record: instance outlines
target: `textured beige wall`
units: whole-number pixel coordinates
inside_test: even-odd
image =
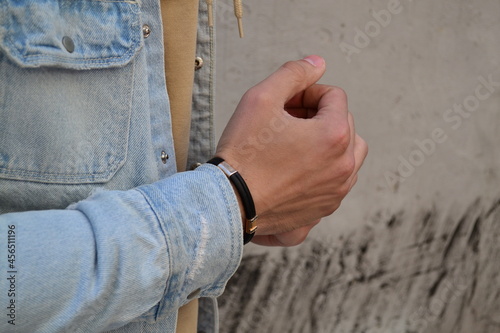
[[[348,298],[348,310],[336,303],[325,310],[337,315],[336,324],[323,326],[311,323],[300,332],[361,332],[362,323],[375,332],[397,331],[434,332],[466,332],[468,325],[483,325],[481,329],[467,332],[500,332],[499,302],[499,296],[490,297],[485,310],[481,297],[495,292],[499,284],[498,270],[485,261],[486,256],[496,254],[490,260],[498,260],[499,239],[497,206],[500,195],[500,2],[496,0],[400,0],[337,0],[333,1],[257,0],[244,2],[246,38],[239,40],[230,0],[219,1],[217,8],[217,131],[219,135],[243,93],[284,62],[311,54],[319,54],[326,59],[328,71],[320,82],[342,86],[348,92],[350,109],[355,117],[357,130],[369,143],[370,153],[360,174],[359,182],[338,211],[313,231],[309,244],[283,252],[252,247],[246,249],[250,262],[254,255],[275,256],[280,264],[283,257],[310,250],[314,242],[329,255],[349,249],[349,253],[359,253],[353,258],[352,272],[322,272],[325,280],[338,273],[340,279],[355,278],[364,264],[377,273],[383,265],[385,270],[400,271],[399,278],[420,272],[425,276],[420,280],[392,286],[393,299],[407,299],[395,308],[380,314],[378,321],[366,314],[367,320],[340,316],[339,311],[359,311],[368,301],[366,296],[371,287],[367,281],[358,281],[356,299]],[[458,318],[445,316],[450,323],[438,327],[431,305],[437,289],[442,288],[443,274],[465,286],[458,297],[461,301],[441,300],[449,313],[460,313],[465,321],[457,326]],[[458,245],[457,258],[450,260],[448,256]],[[463,299],[470,299],[470,310],[464,310]],[[394,224],[400,226],[395,235],[390,233]],[[419,319],[427,324],[414,327]],[[284,271],[295,269],[282,264]],[[477,279],[484,279],[484,283],[477,285]],[[418,231],[426,234],[421,240]],[[368,259],[358,259],[366,253]],[[427,314],[416,314],[422,309]],[[224,296],[231,301],[232,294]]]

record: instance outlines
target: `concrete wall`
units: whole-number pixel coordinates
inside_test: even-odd
[[[248,246],[243,264],[220,300],[223,332],[500,332],[500,181],[500,2],[496,0],[399,0],[342,0],[280,1],[256,0],[244,2],[246,38],[239,40],[230,0],[219,1],[217,8],[217,133],[221,132],[242,94],[286,61],[317,53],[326,59],[328,71],[320,82],[342,86],[348,92],[350,109],[355,117],[357,130],[368,142],[370,151],[357,184],[339,210],[316,228],[305,245],[285,250]]]

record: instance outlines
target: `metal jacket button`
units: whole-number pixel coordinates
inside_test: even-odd
[[[190,166],[190,170],[194,170],[203,164],[198,162],[196,163],[195,163]]]
[[[75,47],[73,40],[69,37],[68,36],[64,36],[62,39],[62,43],[66,50],[70,53],[71,53],[74,51]]]
[[[195,60],[195,70],[198,70],[202,68],[203,66],[203,59],[200,57],[196,57]]]
[[[142,28],[144,38],[150,37],[149,36],[151,33],[151,28],[148,26],[150,25],[144,24]]]
[[[163,163],[163,164],[167,164],[166,163],[169,157],[167,153],[164,151],[162,151],[161,154],[161,156],[160,156]]]

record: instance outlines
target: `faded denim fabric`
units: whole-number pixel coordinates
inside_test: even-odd
[[[178,307],[188,302],[188,296],[200,287],[199,297],[216,297],[223,291],[225,284],[240,262],[242,250],[241,219],[238,204],[229,181],[216,166],[205,165],[193,171],[176,174],[168,99],[164,77],[162,27],[158,0],[129,1],[75,0],[3,0],[0,4],[0,215],[0,244],[6,244],[9,226],[15,226],[15,297],[6,296],[9,280],[0,278],[1,306],[5,309],[11,299],[15,300],[16,310],[15,326],[9,324],[4,314],[0,322],[0,332],[170,332],[174,332]],[[213,31],[206,26],[206,6],[200,5],[199,51],[208,65],[196,73],[190,162],[205,161],[213,151],[212,115],[213,103]],[[7,247],[0,246],[0,270],[7,273]],[[148,23],[152,32],[148,38],[143,38],[142,27]],[[160,158],[162,151],[170,156],[165,165]],[[207,333],[217,329],[215,325],[203,328]]]
[[[199,21],[197,33],[197,56],[201,57],[204,61],[204,67],[195,71],[193,91],[193,103],[190,139],[190,145],[188,155],[188,168],[193,164],[202,161],[206,161],[210,159],[215,148],[213,122],[215,87],[215,26],[210,28],[208,22],[208,13],[206,4],[202,0],[199,6]],[[213,7],[216,8],[215,0]]]

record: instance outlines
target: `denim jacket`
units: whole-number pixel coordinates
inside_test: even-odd
[[[168,99],[164,75],[162,30],[159,0],[3,0],[0,4],[0,239],[0,332],[174,332],[178,308],[194,298],[209,298],[201,304],[212,304],[240,263],[242,251],[241,216],[236,198],[229,181],[217,167],[205,164],[192,171],[176,173]],[[213,151],[212,122],[214,53],[213,32],[208,26],[206,7],[201,3],[197,55],[204,59],[205,66],[196,72],[194,93],[189,164],[207,160]],[[206,333],[216,331],[217,323],[203,313],[211,324],[203,328]],[[142,32],[144,25],[150,26],[150,34]]]

